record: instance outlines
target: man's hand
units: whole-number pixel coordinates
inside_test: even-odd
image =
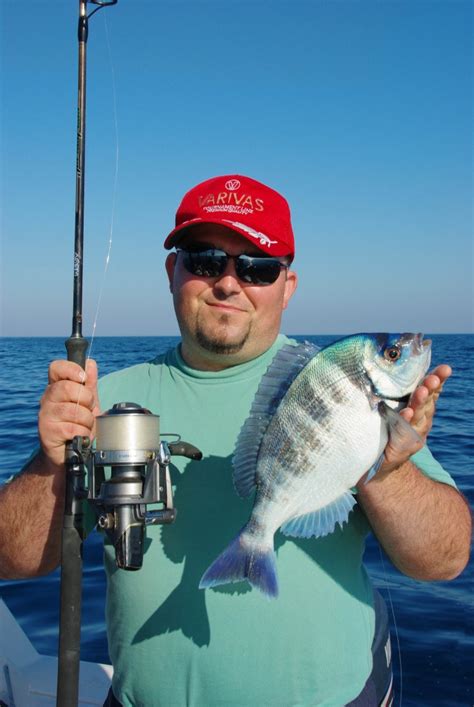
[[[448,580],[458,576],[468,562],[471,536],[471,518],[468,505],[460,493],[449,485],[430,479],[408,458],[424,444],[431,428],[437,400],[445,382],[452,373],[448,365],[440,365],[424,379],[422,383],[413,393],[408,405],[394,421],[395,429],[385,450],[385,459],[379,471],[369,483],[359,482],[357,500],[362,507],[375,534],[396,567],[409,576],[422,580]],[[411,434],[410,426],[417,434]]]
[[[408,406],[400,412],[400,415],[411,424],[425,442],[431,427],[437,401],[442,391],[445,381],[451,376],[452,371],[449,365],[441,364],[432,372],[426,376],[421,385],[416,388],[411,397]]]
[[[78,364],[64,360],[57,360],[50,365],[48,376],[48,385],[41,400],[38,427],[42,451],[33,457],[17,477],[0,489],[0,579],[26,578],[46,574],[56,568],[60,561],[61,535],[64,509],[65,465],[65,443],[77,435],[93,438],[95,434],[95,417],[99,412],[97,389],[97,367],[95,361],[88,360],[85,372]]]
[[[63,465],[65,457],[65,443],[75,436],[87,436],[93,439],[95,435],[95,418],[100,412],[97,389],[97,366],[95,360],[89,359],[86,364],[86,372],[77,364],[70,361],[62,360],[55,361],[49,366],[48,379],[49,383],[41,400],[38,425],[40,441],[43,453],[49,462],[56,466]]]
[[[445,381],[451,376],[452,370],[448,365],[442,364],[427,375],[423,381],[412,394],[407,407],[400,411],[400,416],[409,423],[419,437],[418,441],[415,435],[409,440],[405,435],[402,449],[397,442],[397,436],[392,435],[385,450],[385,458],[380,470],[390,471],[401,465],[423,446],[431,429],[437,401],[442,391]]]

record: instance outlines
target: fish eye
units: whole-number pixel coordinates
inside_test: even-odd
[[[385,349],[384,354],[385,359],[391,362],[393,362],[399,359],[401,355],[401,350],[399,346],[390,346]]]

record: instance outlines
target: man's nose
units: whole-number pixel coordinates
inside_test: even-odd
[[[219,291],[227,295],[242,291],[241,284],[236,272],[233,259],[229,258],[224,272],[215,282],[214,287]]]

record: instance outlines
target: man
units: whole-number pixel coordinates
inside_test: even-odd
[[[371,527],[397,568],[417,579],[451,579],[461,572],[468,560],[471,518],[466,504],[448,475],[425,449],[399,450],[390,442],[381,468],[372,482],[357,485],[357,505],[343,528],[320,540],[276,537],[280,591],[279,599],[268,601],[244,582],[202,591],[198,587],[201,575],[247,520],[253,500],[239,500],[232,486],[231,458],[238,433],[247,416],[257,387],[271,360],[287,340],[279,334],[281,316],[295,290],[298,279],[290,267],[295,252],[289,207],[281,195],[255,180],[239,175],[229,175],[205,181],[186,194],[177,212],[176,225],[164,244],[178,249],[167,257],[166,268],[182,338],[180,346],[152,361],[105,377],[98,386],[96,364],[88,362],[84,387],[82,370],[70,361],[55,361],[49,369],[49,384],[42,399],[39,419],[40,453],[16,479],[4,488],[0,499],[1,569],[3,577],[26,577],[50,571],[58,565],[64,482],[64,443],[75,435],[94,435],[96,415],[118,401],[132,400],[161,415],[161,430],[178,433],[201,449],[205,459],[199,463],[176,457],[172,471],[178,519],[172,526],[148,528],[143,568],[133,573],[116,569],[113,548],[105,541],[105,565],[107,573],[107,631],[115,678],[108,704],[164,706],[237,707],[307,705],[376,705],[390,700],[389,669],[379,662],[385,638],[374,608],[377,601],[361,562],[365,538]],[[436,401],[451,370],[441,365],[418,387],[403,415],[425,440],[431,426]],[[36,519],[25,529],[24,518]]]

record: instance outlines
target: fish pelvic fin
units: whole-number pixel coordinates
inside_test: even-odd
[[[238,582],[246,579],[252,586],[258,588],[267,598],[274,598],[278,596],[278,585],[276,569],[275,553],[273,547],[261,548],[255,548],[245,542],[245,537],[243,530],[217,558],[206,571],[200,581],[199,588],[210,588],[229,583]]]
[[[285,394],[296,377],[320,349],[309,342],[296,344],[287,344],[278,351],[270,364],[259,385],[248,417],[241,429],[236,445],[233,458],[233,479],[235,488],[239,496],[248,497],[256,485],[256,471],[258,457],[261,445],[269,424]]]
[[[292,518],[283,524],[280,529],[286,536],[306,538],[315,537],[322,537],[334,532],[337,523],[342,528],[343,524],[347,522],[349,514],[356,503],[356,500],[350,492],[346,491],[339,498],[316,511],[297,516]]]

